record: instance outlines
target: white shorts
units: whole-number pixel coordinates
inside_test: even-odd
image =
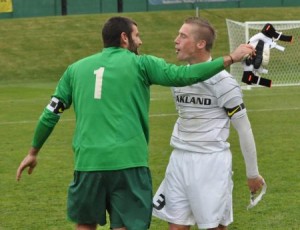
[[[220,224],[226,226],[233,222],[232,201],[232,191],[233,187],[232,176],[232,158],[230,150],[209,154],[205,154],[174,150],[170,158],[165,177],[153,199],[153,215],[168,222],[180,225],[197,225],[199,229],[214,228]]]

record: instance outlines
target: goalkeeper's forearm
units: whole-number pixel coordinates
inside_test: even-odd
[[[32,142],[32,147],[36,149],[40,149],[43,145],[53,130],[55,126],[59,120],[60,116],[52,112],[45,108],[42,114],[39,119],[37,126],[36,126]]]
[[[246,113],[242,114],[244,115],[234,117],[233,116],[231,121],[235,129],[237,130],[239,138],[241,150],[243,155],[246,166],[246,171],[248,179],[249,178],[255,178],[260,175],[258,169],[257,160],[256,147],[254,137],[252,131],[251,125],[249,121],[248,117]]]

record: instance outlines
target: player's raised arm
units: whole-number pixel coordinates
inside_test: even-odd
[[[246,44],[241,44],[240,46],[236,48],[233,52],[228,55],[223,57],[224,59],[224,67],[227,67],[234,63],[239,62],[240,62],[250,55],[250,56],[255,55],[255,50],[252,45]]]
[[[144,64],[143,68],[147,73],[147,75],[151,84],[155,84],[167,86],[181,86],[193,84],[197,82],[206,80],[210,78],[227,67],[234,63],[241,61],[247,57],[255,54],[254,48],[250,45],[242,44],[231,53],[231,54],[220,57],[213,60],[209,62],[196,63],[192,65],[186,66],[179,66],[167,63],[163,59],[148,55],[141,56],[141,61]]]

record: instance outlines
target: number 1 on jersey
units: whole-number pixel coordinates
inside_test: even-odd
[[[102,84],[104,71],[104,67],[100,67],[100,68],[94,71],[94,73],[96,76],[95,85],[94,94],[94,98],[97,99],[101,99],[102,89]]]

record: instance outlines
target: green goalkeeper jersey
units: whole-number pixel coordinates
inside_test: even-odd
[[[53,96],[63,102],[67,109],[73,104],[76,118],[76,123],[73,143],[75,170],[82,171],[115,170],[143,166],[148,167],[149,119],[150,85],[154,84],[166,86],[182,86],[205,80],[223,69],[223,59],[219,58],[214,61],[198,65],[184,66],[178,66],[167,63],[162,59],[149,55],[136,55],[124,48],[106,48],[101,52],[78,61],[68,67],[61,78]],[[49,128],[54,127],[60,116],[52,112],[46,108],[40,119],[40,123]],[[43,141],[33,140],[33,146],[39,148],[43,145]],[[44,135],[41,129],[37,129],[35,134],[38,138]]]

